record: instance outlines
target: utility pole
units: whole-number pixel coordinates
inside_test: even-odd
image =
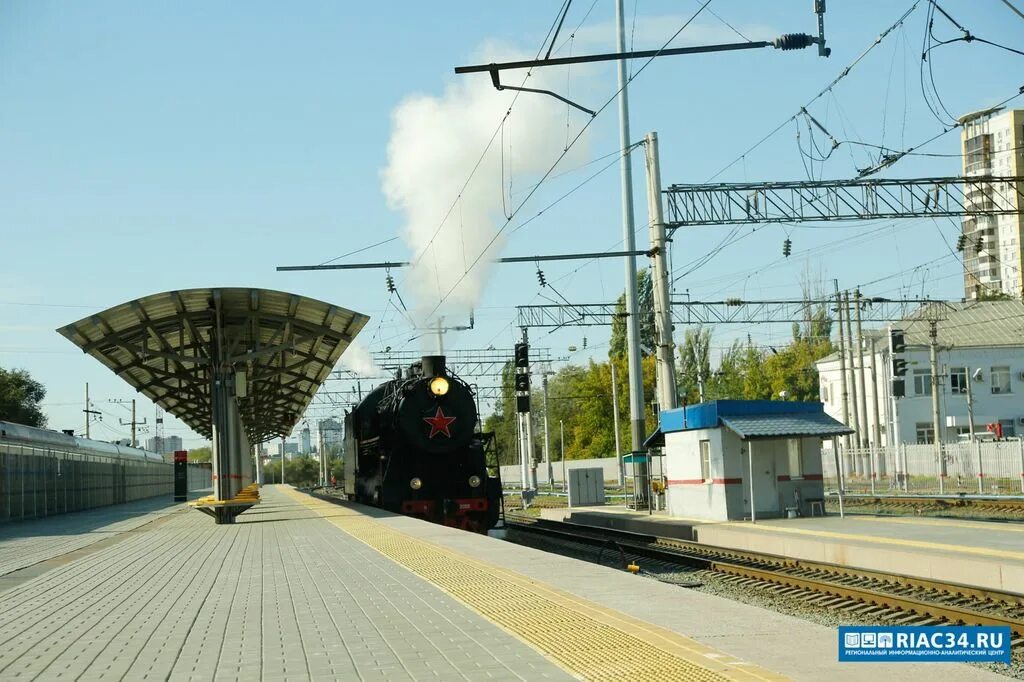
[[[851,412],[852,427],[854,431],[854,444],[859,446],[861,431],[859,423],[858,397],[856,379],[856,370],[854,362],[852,325],[850,310],[850,297],[848,292],[843,293],[843,304],[847,339],[846,341],[849,354],[851,378],[850,387],[853,408]],[[856,456],[852,458],[855,468],[855,473],[860,471],[860,462]]]
[[[929,342],[930,354],[933,430],[933,438],[935,453],[939,467],[939,480],[940,494],[944,493],[944,484],[947,473],[946,464],[942,455],[940,432],[939,378],[938,366],[937,321],[931,320],[929,324]]]
[[[85,414],[85,438],[90,440],[90,428],[92,419],[92,415],[101,415],[102,413],[98,410],[93,410],[91,404],[89,396],[89,385],[86,381],[85,388],[85,408],[83,411]]]
[[[887,468],[886,466],[885,457],[878,454],[882,445],[881,441],[880,414],[879,406],[880,396],[877,372],[876,340],[873,335],[870,341],[871,363],[871,379],[873,391],[872,393],[873,397],[872,403],[873,413],[873,425],[872,438],[876,455],[876,461],[874,469],[880,476],[885,476]]]
[[[562,420],[560,420],[560,458],[562,469],[562,490],[565,491],[567,486],[564,440],[564,424]]]
[[[137,431],[137,426],[146,424],[147,421],[144,417],[140,422],[136,418],[136,403],[135,399],[131,400],[131,421],[118,420],[121,426],[130,426],[131,430],[131,447],[137,447],[137,441],[136,437]],[[112,400],[109,402],[123,404],[129,401],[123,400]]]
[[[839,290],[838,283],[838,279],[834,280],[835,289],[838,330],[839,359],[840,363],[841,401],[842,417],[843,424],[849,424],[848,391],[846,370],[843,320],[844,318],[842,297]],[[849,446],[850,441],[849,436],[844,436],[843,441]]]
[[[975,439],[973,402],[972,375],[971,369],[968,365],[966,368],[966,401],[968,413],[969,427],[969,442],[974,443]]]
[[[645,137],[645,151],[649,220],[649,232],[651,251],[651,269],[656,336],[656,347],[658,400],[660,410],[674,409],[679,404],[676,383],[670,297],[666,263],[667,245],[661,194],[661,182],[657,132],[650,132]]]
[[[865,384],[864,349],[861,319],[861,294],[858,288],[854,291],[854,307],[856,327],[857,367],[858,388],[860,400],[859,406],[860,410],[859,417],[859,422],[862,428],[858,434],[858,443],[861,448],[865,448],[869,441],[869,425],[867,413],[867,396]]]
[[[283,485],[285,482],[285,471],[286,449],[286,438],[282,434],[281,441],[281,464],[280,471],[281,469],[280,482]]]
[[[627,256],[625,262],[626,343],[628,363],[630,411],[630,427],[632,451],[641,447],[645,437],[644,396],[640,348],[636,261],[634,256]],[[623,227],[623,248],[628,251],[635,251],[635,241],[631,157],[631,144],[629,126],[628,85],[625,60],[621,59],[617,61],[618,71],[618,104],[620,124],[620,148],[622,152],[620,164]],[[617,46],[620,53],[625,52],[625,24],[623,0],[616,0]]]
[[[543,425],[544,429],[544,455],[549,489],[553,487],[553,470],[550,455],[549,428],[548,417],[549,410],[548,393],[548,372],[542,373],[542,386],[544,401]]]
[[[613,423],[615,434],[615,446],[618,465],[618,483],[620,487],[624,485],[624,460],[620,438],[619,415],[617,388],[617,375],[615,361],[613,357],[610,361],[611,373],[613,409]]]

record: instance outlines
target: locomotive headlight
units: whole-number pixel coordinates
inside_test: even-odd
[[[442,396],[446,395],[449,389],[449,383],[447,379],[441,375],[432,379],[429,385],[429,389],[432,394],[436,396]]]
[[[419,477],[415,477],[410,480],[410,487],[414,490],[419,490],[422,486],[422,481]]]
[[[475,488],[479,487],[481,485],[482,481],[481,477],[477,475],[473,475],[469,477],[468,482],[470,487]]]

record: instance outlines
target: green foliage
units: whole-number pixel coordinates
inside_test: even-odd
[[[31,378],[30,374],[24,370],[7,370],[0,367],[0,419],[30,426],[42,428],[46,427],[46,418],[38,404],[44,399],[46,393],[45,388],[38,382]]]
[[[297,487],[309,487],[319,484],[319,461],[311,457],[296,457],[285,462],[284,482]],[[264,465],[264,482],[269,483],[281,483],[281,465],[280,460],[272,460]],[[332,472],[336,461],[338,464],[336,477],[341,480],[342,467],[340,465],[341,460],[332,460]]]
[[[642,269],[637,273],[638,313],[641,322],[639,330],[641,353],[644,357],[654,354],[656,346],[656,340],[654,310],[653,283],[648,269]],[[609,350],[609,357],[616,358],[625,358],[627,349],[626,334],[626,314],[625,292],[616,301],[616,316],[613,320]]]
[[[1001,301],[1014,300],[1014,297],[1001,291],[980,288],[978,291],[978,301]]]
[[[188,461],[193,462],[211,462],[212,456],[212,448],[208,445],[203,447],[195,448],[188,451]]]
[[[711,379],[710,354],[711,328],[686,328],[683,341],[678,347],[679,353],[679,361],[677,382],[681,398],[688,404],[693,404],[699,402],[700,393],[699,385],[702,380],[705,385],[705,400],[707,396],[708,383]]]

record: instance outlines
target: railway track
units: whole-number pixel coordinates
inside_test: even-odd
[[[849,512],[861,512],[916,516],[923,515],[982,520],[1024,520],[1024,498],[1009,498],[949,495],[928,497],[910,495],[896,496],[860,494],[844,495],[844,507]],[[827,502],[830,509],[838,509],[838,501],[834,498],[829,498]]]
[[[623,562],[653,563],[660,569],[682,566],[690,569],[696,579],[705,571],[717,574],[720,579],[740,586],[765,589],[782,596],[834,611],[843,611],[860,618],[901,625],[963,624],[1010,626],[1015,648],[1024,643],[1024,595],[988,590],[912,577],[887,574],[766,554],[715,547],[681,540],[596,528],[511,515],[507,515],[507,524],[512,531],[545,538],[558,544],[575,544],[603,554],[609,551]]]

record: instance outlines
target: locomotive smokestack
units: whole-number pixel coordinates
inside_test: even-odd
[[[422,356],[421,361],[423,376],[428,377],[443,376],[446,372],[445,356],[441,355],[429,355],[427,356]]]

